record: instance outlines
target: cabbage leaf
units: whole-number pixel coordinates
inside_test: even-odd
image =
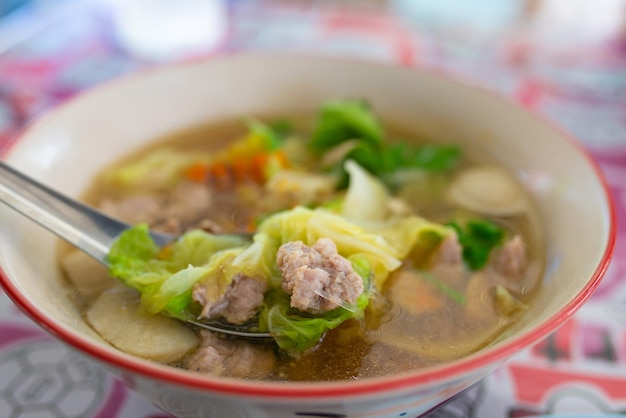
[[[349,160],[344,163],[344,167],[349,175],[349,186],[346,192],[342,209],[342,215],[348,219],[355,221],[359,221],[376,222],[385,220],[389,214],[388,205],[391,197],[385,185],[377,178],[372,175],[353,160]]]
[[[150,313],[163,313],[172,316],[177,316],[190,305],[193,285],[212,273],[209,262],[214,255],[225,249],[240,247],[248,243],[244,238],[232,235],[213,235],[200,230],[192,230],[173,243],[161,249],[153,241],[148,232],[147,224],[139,224],[127,230],[119,236],[112,246],[107,258],[111,275],[119,279],[127,286],[140,291],[142,304]]]

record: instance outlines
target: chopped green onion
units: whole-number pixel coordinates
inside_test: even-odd
[[[422,275],[426,281],[444,294],[451,299],[458,303],[463,305],[466,304],[466,296],[462,293],[458,291],[446,283],[442,281],[436,276],[431,273],[423,272],[422,271]]]

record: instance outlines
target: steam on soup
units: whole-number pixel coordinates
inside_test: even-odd
[[[352,99],[325,102],[316,116],[284,122],[240,121],[183,132],[159,141],[101,173],[85,197],[105,211],[137,225],[119,237],[109,256],[109,271],[78,252],[64,253],[62,262],[79,307],[92,328],[115,347],[135,355],[199,372],[243,378],[292,381],[350,379],[389,374],[446,362],[473,352],[495,340],[523,313],[537,288],[544,260],[533,205],[520,184],[505,170],[494,164],[469,157],[456,145],[424,142],[421,138],[402,137],[379,121],[367,104]],[[270,341],[228,337],[192,327],[172,318],[215,319],[272,334]],[[160,249],[148,237],[148,228],[180,233],[182,238]]]

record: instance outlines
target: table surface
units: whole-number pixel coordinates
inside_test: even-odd
[[[205,43],[183,51],[180,43],[156,51],[153,45],[144,45],[120,34],[122,14],[113,14],[103,1],[59,1],[44,8],[27,4],[0,21],[0,154],[22,126],[47,109],[85,89],[115,77],[165,62],[243,50],[274,50],[347,55],[436,70],[463,77],[466,81],[500,92],[555,121],[581,141],[603,171],[614,197],[619,221],[615,255],[597,292],[575,316],[547,339],[515,356],[497,371],[431,416],[506,418],[546,415],[608,416],[626,413],[626,172],[626,3],[621,0],[590,2],[597,6],[592,14],[581,1],[570,0],[570,13],[561,13],[560,2],[472,1],[472,10],[447,1],[373,1],[364,3],[284,1],[207,1],[215,15],[221,19],[212,22],[214,33],[203,33]],[[53,339],[18,311],[5,295],[0,292],[0,417],[79,417],[148,418],[169,417],[109,375],[91,365]]]

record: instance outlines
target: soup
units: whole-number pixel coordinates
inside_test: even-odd
[[[75,303],[93,329],[112,345],[132,354],[195,372],[249,379],[304,381],[354,379],[385,375],[447,362],[467,355],[493,342],[524,313],[538,287],[544,264],[544,251],[533,202],[510,172],[458,144],[432,142],[380,122],[366,102],[344,99],[323,103],[318,114],[266,120],[228,121],[218,125],[199,127],[163,138],[101,172],[84,196],[88,202],[135,225],[120,237],[110,252],[108,270],[74,249],[62,252],[61,260]],[[174,319],[221,320],[241,330],[268,332],[272,338],[259,339],[225,336]],[[147,228],[180,234],[180,239],[160,249],[149,239]]]

